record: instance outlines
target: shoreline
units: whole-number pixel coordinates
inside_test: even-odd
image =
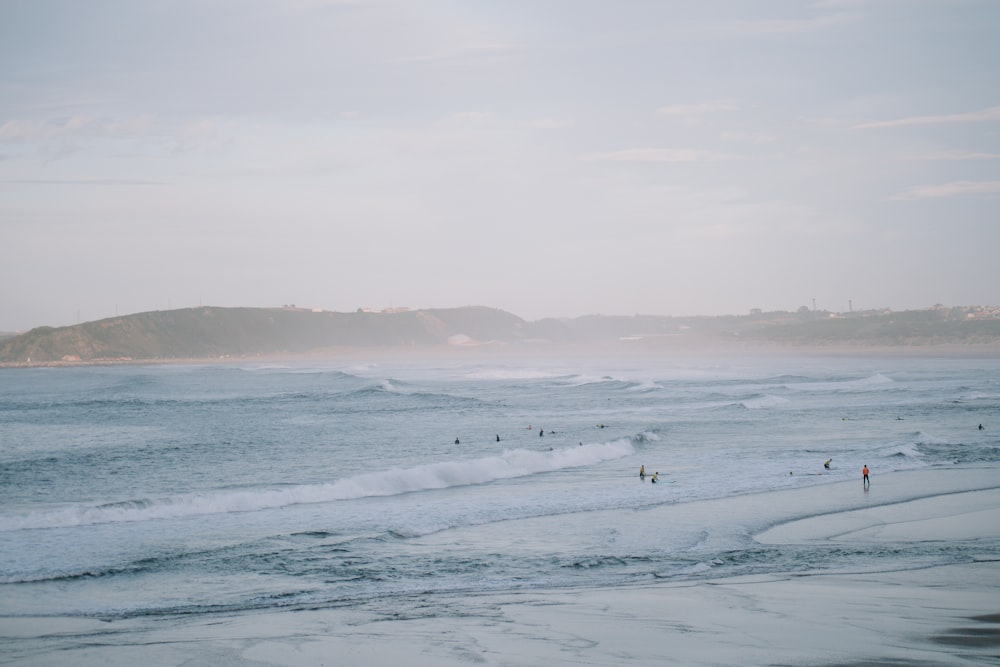
[[[1000,650],[1000,558],[917,566],[896,554],[878,571],[801,571],[606,587],[473,593],[422,593],[337,606],[180,617],[133,618],[109,621],[90,618],[0,616],[0,642],[10,664],[55,665],[142,664],[173,667],[188,664],[250,664],[296,667],[343,664],[480,665],[720,665],[724,664],[840,666],[996,663]],[[753,537],[760,544],[886,544],[891,553],[925,541],[1000,540],[1000,480],[995,467],[934,469],[881,474],[873,484],[878,491],[857,500],[855,481],[706,501],[703,507],[681,510],[709,516],[724,512],[735,521],[769,507],[777,520]],[[645,513],[642,521],[669,520],[677,504]]]
[[[34,361],[0,361],[0,369],[43,368],[73,368],[99,366],[138,366],[261,363],[326,363],[343,360],[374,359],[398,360],[439,359],[452,360],[494,358],[568,357],[597,354],[613,354],[628,357],[668,357],[707,354],[726,356],[781,356],[921,358],[992,358],[1000,356],[1000,343],[963,344],[949,343],[940,344],[883,346],[862,344],[810,345],[775,344],[768,343],[729,345],[698,344],[682,345],[646,345],[622,341],[612,341],[604,343],[551,343],[404,346],[336,347],[297,353],[268,353],[234,356],[158,358],[143,359],[129,358],[110,358]]]

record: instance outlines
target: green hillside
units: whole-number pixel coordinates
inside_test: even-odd
[[[201,307],[197,308],[140,313],[58,328],[40,327],[0,343],[0,362],[47,362],[65,360],[128,359],[141,360],[232,357],[263,355],[297,354],[325,348],[368,346],[419,346],[447,344],[452,336],[463,336],[472,341],[487,341],[497,336],[511,339],[524,322],[513,315],[486,308],[468,308],[377,313],[361,312],[350,313],[318,312],[287,308],[231,308]]]
[[[652,350],[698,346],[728,347],[783,346],[881,346],[904,347],[945,345],[1000,346],[1000,308],[939,308],[905,312],[877,311],[843,314],[810,311],[762,313],[721,317],[596,316],[528,322],[505,311],[483,307],[385,312],[316,312],[293,308],[198,308],[147,312],[57,328],[43,327],[0,341],[0,363],[9,364],[135,360],[156,360],[295,355],[349,348],[380,346],[415,348],[451,345],[532,345],[555,352],[569,345],[611,345]]]

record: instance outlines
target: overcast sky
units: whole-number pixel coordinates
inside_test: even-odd
[[[137,312],[196,306],[301,306],[340,310],[491,305],[533,319],[594,314],[716,315],[815,307],[834,311],[1000,303],[1000,3],[995,0],[463,0],[312,0],[152,1],[4,0],[0,3],[0,331],[64,325]]]

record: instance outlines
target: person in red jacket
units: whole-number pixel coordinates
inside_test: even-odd
[[[863,484],[868,486],[869,482],[869,470],[866,464],[862,467],[863,480]]]

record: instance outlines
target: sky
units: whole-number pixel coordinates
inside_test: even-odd
[[[587,315],[714,315],[808,308],[835,311],[1000,304],[1000,4],[994,0],[148,0],[0,0],[0,332],[68,325],[138,312],[200,306],[297,306],[330,310],[491,306],[531,319]]]

